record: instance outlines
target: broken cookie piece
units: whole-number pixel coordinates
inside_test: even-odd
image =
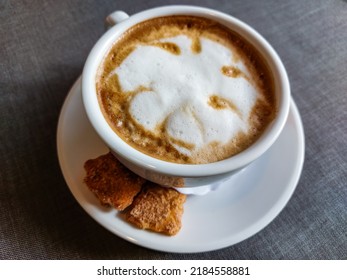
[[[90,190],[100,201],[103,206],[112,206],[118,210],[123,210],[131,204],[134,198],[140,191],[142,186],[146,180],[137,175],[125,167],[109,152],[94,159],[91,159],[85,162],[84,167],[86,171],[86,176],[84,180]]]
[[[171,188],[162,187],[154,183],[147,181],[134,173],[121,164],[110,152],[97,158],[86,161],[84,165],[86,172],[84,180],[89,189],[99,200],[102,205],[112,207],[118,210],[122,211],[127,208],[124,212],[126,220],[139,228],[150,230],[168,235],[174,235],[178,233],[181,227],[181,220],[183,213],[183,205],[186,199],[186,195],[182,194]]]
[[[148,182],[143,188],[142,190],[134,200],[131,206],[127,210],[126,217],[127,221],[142,229],[148,229],[157,232],[163,233],[167,235],[173,235],[177,234],[181,227],[181,220],[183,213],[183,205],[186,199],[186,195],[182,194],[171,188],[162,187],[154,183]]]

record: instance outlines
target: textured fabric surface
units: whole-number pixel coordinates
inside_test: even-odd
[[[157,0],[113,1],[80,0],[72,1],[18,1],[0,0],[0,144],[0,259],[347,259],[347,5],[346,1],[327,1],[323,0],[297,1],[161,1]],[[103,24],[104,18],[113,11],[120,9],[130,14],[152,7],[165,4],[194,4],[212,8],[234,15],[257,29],[275,48],[283,60],[291,82],[292,93],[301,114],[305,130],[306,151],[303,172],[295,192],[286,207],[271,224],[254,236],[236,245],[223,249],[205,253],[191,254],[177,254],[156,252],[131,244],[107,231],[88,216],[80,207],[68,189],[60,170],[56,150],[56,129],[60,109],[71,85],[80,74],[89,51],[104,31]]]

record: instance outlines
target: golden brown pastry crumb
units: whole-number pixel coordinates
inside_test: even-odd
[[[100,201],[103,206],[112,206],[118,210],[123,210],[131,204],[134,198],[140,191],[142,186],[146,180],[140,177],[125,167],[109,152],[94,159],[91,159],[85,162],[84,167],[86,171],[86,176],[84,180],[90,190]]]
[[[169,235],[174,235],[178,233],[181,227],[181,220],[183,213],[183,205],[186,199],[186,195],[180,193],[173,189],[162,187],[154,183],[148,182],[139,194],[134,200],[132,204],[127,211],[126,216],[127,221],[142,229],[147,229]]]

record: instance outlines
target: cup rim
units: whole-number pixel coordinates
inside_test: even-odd
[[[88,117],[93,127],[109,148],[119,156],[136,165],[146,169],[167,175],[181,177],[200,177],[216,175],[230,172],[242,168],[263,154],[275,141],[284,127],[289,112],[290,98],[290,89],[289,80],[283,64],[277,53],[273,48],[257,31],[247,24],[232,16],[218,11],[203,7],[180,5],[175,5],[171,6],[165,6],[149,9],[132,15],[127,19],[110,28],[97,42],[92,49],[86,61],[82,75],[82,96],[85,109]],[[274,80],[282,94],[277,99],[278,103],[277,106],[278,110],[276,118],[268,126],[259,139],[249,147],[237,154],[223,160],[215,162],[202,164],[184,164],[169,162],[152,157],[141,152],[128,144],[114,132],[104,117],[99,104],[95,88],[97,70],[103,58],[112,45],[116,38],[133,25],[148,19],[163,16],[169,16],[171,15],[192,15],[210,18],[230,26],[237,32],[242,32],[242,36],[252,44],[256,44],[258,49],[270,65],[271,70],[275,76]]]

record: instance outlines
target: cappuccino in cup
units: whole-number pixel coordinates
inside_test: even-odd
[[[105,118],[117,135],[134,148],[154,158],[176,163],[198,164],[211,163],[225,159],[239,153],[253,144],[261,135],[277,114],[273,77],[265,61],[255,47],[236,32],[213,20],[201,17],[175,15],[155,18],[134,25],[116,40],[104,58],[98,70],[96,85],[99,104]]]

